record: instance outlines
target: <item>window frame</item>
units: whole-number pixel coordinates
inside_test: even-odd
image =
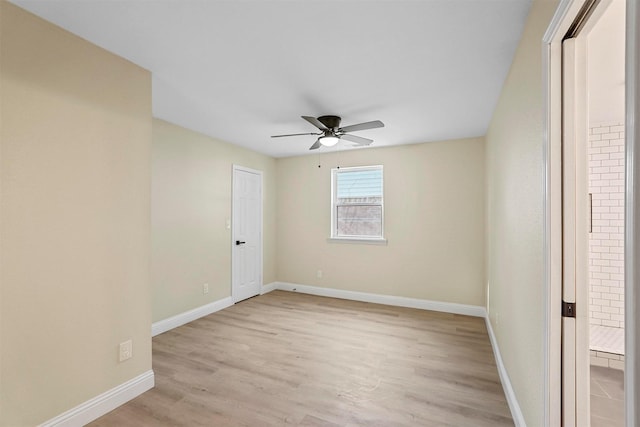
[[[331,169],[331,199],[330,203],[331,215],[331,226],[329,242],[360,243],[377,244],[386,244],[384,221],[384,192],[384,170],[383,165],[370,165],[368,166],[340,167]],[[340,172],[357,171],[367,171],[369,170],[380,170],[382,173],[381,182],[382,180],[382,201],[379,203],[364,203],[342,204],[337,204],[337,191],[338,193],[337,177]],[[337,211],[339,206],[380,206],[381,210],[381,231],[380,236],[373,236],[355,235],[339,236],[337,233]]]

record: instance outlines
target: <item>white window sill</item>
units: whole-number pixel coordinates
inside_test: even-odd
[[[335,243],[358,244],[381,245],[387,245],[387,239],[383,238],[369,238],[347,237],[331,237],[326,240],[330,243]]]

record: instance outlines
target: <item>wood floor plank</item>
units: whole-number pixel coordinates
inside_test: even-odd
[[[275,291],[248,300],[153,338],[153,367],[156,378],[156,387],[90,424],[95,427],[108,426],[271,426],[289,425],[340,427],[365,426],[492,426],[514,426],[498,375],[493,354],[483,319],[465,316]]]

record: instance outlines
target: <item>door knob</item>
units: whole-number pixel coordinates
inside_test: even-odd
[[[247,242],[243,241],[236,240],[236,245],[241,245],[246,243]]]

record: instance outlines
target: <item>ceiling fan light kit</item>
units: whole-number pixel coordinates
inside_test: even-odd
[[[341,117],[332,115],[325,115],[317,118],[309,116],[300,116],[305,120],[310,123],[321,131],[320,133],[301,133],[295,134],[273,135],[272,138],[305,135],[319,135],[318,139],[309,149],[314,150],[322,146],[330,147],[335,145],[341,140],[352,142],[360,146],[367,146],[371,144],[373,140],[349,134],[351,132],[369,129],[384,127],[384,124],[379,120],[342,127],[340,127]]]
[[[324,146],[330,147],[335,145],[339,142],[339,138],[335,136],[323,136],[319,138],[320,143]]]

